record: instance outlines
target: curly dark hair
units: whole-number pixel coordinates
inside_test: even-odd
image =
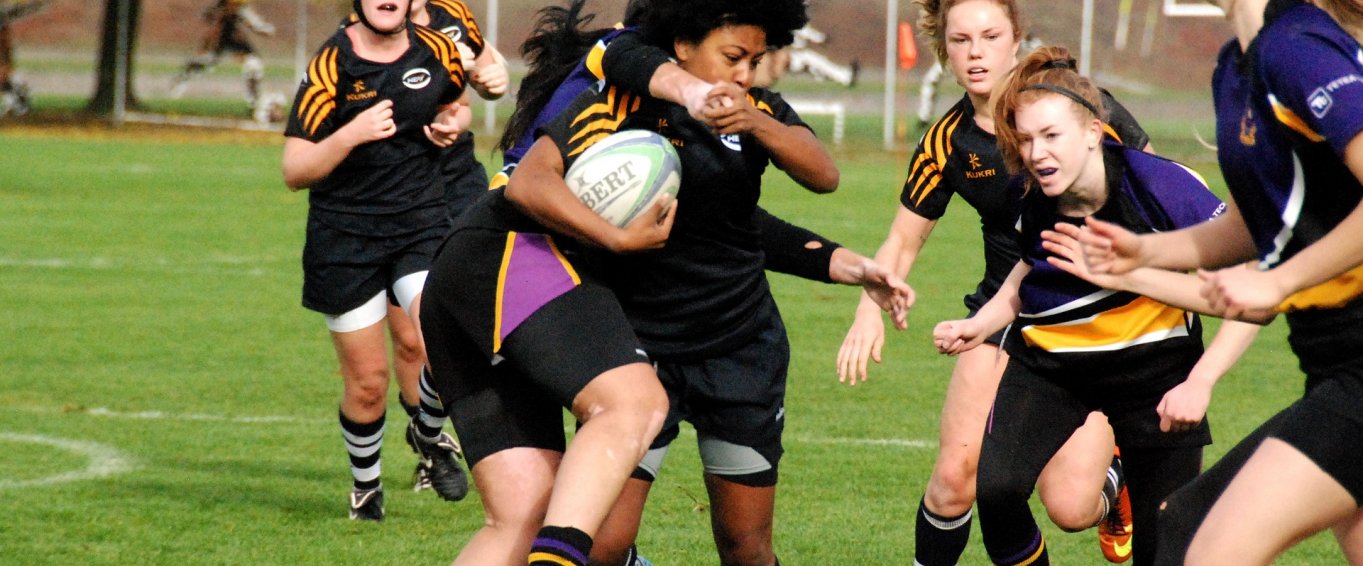
[[[672,53],[676,40],[699,43],[713,30],[732,25],[753,25],[764,29],[768,46],[778,48],[791,44],[794,39],[793,33],[809,22],[805,0],[652,0],[651,7],[640,26],[643,37],[646,42]]]
[[[582,13],[587,0],[572,0],[567,7],[552,6],[541,9],[533,31],[521,48],[522,57],[529,65],[528,73],[523,79],[517,92],[516,107],[496,147],[504,151],[510,149],[533,123],[540,111],[548,102],[557,88],[598,41],[610,32],[612,28],[586,29],[596,16]]]

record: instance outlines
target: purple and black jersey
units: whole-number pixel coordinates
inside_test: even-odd
[[[1213,81],[1217,117],[1219,160],[1230,190],[1258,249],[1262,268],[1276,267],[1330,232],[1361,203],[1363,185],[1344,163],[1344,150],[1363,129],[1363,49],[1322,10],[1298,0],[1271,0],[1266,13],[1264,27],[1245,52],[1233,41],[1222,50]],[[1325,283],[1293,294],[1281,306],[1292,329],[1290,342],[1308,376],[1347,362],[1363,347],[1356,329],[1363,320],[1363,268],[1356,268]]]
[[[1097,368],[1119,364],[1140,364],[1143,358],[1173,349],[1202,348],[1200,323],[1195,315],[1134,293],[1102,289],[1065,272],[1045,261],[1052,254],[1043,248],[1040,233],[1060,222],[1082,225],[1084,219],[1063,216],[1056,211],[1054,200],[1035,190],[1024,197],[1019,240],[1024,261],[1032,268],[1019,287],[1021,309],[1006,342],[1011,356],[1037,371],[1071,371],[1077,367]],[[1111,143],[1104,146],[1104,160],[1107,172],[1108,200],[1093,217],[1118,224],[1137,233],[1183,229],[1210,219],[1224,210],[1224,204],[1214,196],[1197,174],[1176,162]]]

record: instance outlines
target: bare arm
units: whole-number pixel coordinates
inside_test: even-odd
[[[860,297],[853,321],[839,350],[837,362],[839,381],[854,384],[859,380],[866,381],[869,360],[880,364],[885,331],[879,304],[863,291]],[[936,222],[919,215],[900,205],[887,236],[874,258],[875,262],[900,279],[906,280],[914,262]],[[906,317],[900,329],[908,327]]]
[[[306,139],[291,137],[286,139],[282,163],[283,175],[286,185],[293,190],[306,188],[328,176],[349,154],[356,147],[364,143],[388,138],[396,133],[391,101],[384,100],[367,109],[351,121],[319,142],[312,142]]]
[[[816,193],[827,193],[835,190],[839,182],[839,172],[830,155],[810,130],[802,126],[786,125],[769,114],[758,109],[749,102],[745,91],[733,82],[718,85],[708,95],[712,103],[703,113],[719,134],[750,134],[768,150],[774,163],[799,184]]]
[[[1218,268],[1239,264],[1254,259],[1257,249],[1234,201],[1229,199],[1225,212],[1210,220],[1187,228],[1166,232],[1137,235],[1119,226],[1088,217],[1085,229],[1056,227],[1082,242],[1086,262],[1095,273],[1121,273],[1140,267],[1149,267],[1185,271],[1201,267]]]
[[[1160,429],[1165,432],[1189,430],[1198,426],[1205,417],[1214,387],[1244,354],[1257,336],[1261,327],[1255,324],[1228,320],[1223,322],[1217,333],[1184,382],[1168,391],[1156,408],[1160,416]]]
[[[1019,261],[1002,285],[998,292],[971,318],[941,322],[933,329],[934,344],[939,352],[950,355],[956,355],[977,347],[993,334],[1003,329],[1016,318],[1021,306],[1019,291],[1021,282],[1032,268],[1023,261]]]

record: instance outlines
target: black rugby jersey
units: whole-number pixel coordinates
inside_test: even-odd
[[[449,213],[452,218],[460,213],[488,188],[485,182],[487,174],[469,176],[470,171],[482,167],[475,154],[475,135],[471,129],[460,134],[454,144],[443,149],[440,156],[441,178],[440,182],[445,189]],[[467,46],[475,56],[481,55],[485,47],[484,40],[472,12],[465,3],[459,0],[433,0],[427,3],[427,12],[431,18],[426,27],[437,30],[456,42]]]
[[[995,294],[1019,258],[1016,229],[1020,203],[1008,196],[1009,175],[995,136],[979,127],[975,121],[975,110],[969,96],[965,95],[927,130],[909,161],[907,176],[900,197],[901,204],[910,211],[933,221],[944,215],[953,195],[959,194],[980,216],[985,258],[985,274],[972,294],[965,297],[966,307],[976,310]],[[1149,143],[1149,138],[1132,116],[1104,90],[1104,105],[1109,109],[1108,135],[1140,150]]]
[[[394,63],[370,62],[357,56],[344,29],[338,30],[309,62],[307,76],[299,87],[285,135],[318,142],[327,137],[381,100],[392,100],[397,133],[392,137],[358,146],[328,176],[310,187],[310,210],[355,215],[389,215],[443,204],[443,193],[435,182],[437,147],[426,138],[422,128],[432,122],[440,106],[455,101],[463,91],[465,77],[455,44],[446,36],[425,27],[409,24],[407,31],[410,46]]]
[[[1261,267],[1267,269],[1281,264],[1334,229],[1363,200],[1363,185],[1343,161],[1344,149],[1363,129],[1363,48],[1322,10],[1300,1],[1274,0],[1269,3],[1264,26],[1244,54],[1235,40],[1223,47],[1212,82],[1218,123],[1218,158],[1230,190],[1259,251]],[[1355,268],[1330,281],[1294,294],[1281,305],[1291,329],[1290,341],[1307,375],[1341,363],[1355,363],[1363,337],[1356,329],[1363,320],[1363,268]]]
[[[603,280],[614,290],[649,355],[657,359],[693,359],[727,352],[748,342],[775,313],[764,271],[764,252],[754,215],[761,190],[761,177],[771,159],[768,151],[749,135],[716,135],[706,126],[691,118],[683,107],[655,99],[640,97],[608,84],[603,90],[589,89],[540,131],[554,140],[562,152],[566,169],[590,144],[620,129],[644,129],[653,131],[672,141],[682,163],[682,183],[677,197],[680,209],[664,249],[624,255],[593,253],[593,263]],[[747,95],[753,105],[785,124],[806,126],[778,94],[755,88]]]
[[[484,39],[474,17],[472,12],[465,3],[460,0],[430,0],[427,5],[427,12],[431,18],[427,26],[446,35],[451,39],[470,48],[475,56],[481,55],[485,45]]]

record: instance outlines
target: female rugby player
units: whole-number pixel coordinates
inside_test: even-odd
[[[1206,420],[1173,430],[1162,430],[1158,408],[1170,391],[1187,381],[1203,352],[1198,316],[1134,293],[1101,289],[1051,264],[1040,234],[1058,223],[1077,223],[1092,215],[1141,232],[1174,230],[1207,220],[1224,208],[1194,172],[1179,164],[1113,143],[1104,143],[1103,102],[1098,88],[1076,72],[1066,49],[1050,47],[1029,54],[1001,93],[995,110],[1000,147],[1010,171],[1026,173],[1011,186],[1024,188],[1019,241],[1022,257],[994,297],[971,318],[940,323],[933,332],[937,347],[946,354],[967,351],[1008,325],[1005,339],[1010,355],[984,432],[977,485],[983,539],[992,561],[1003,565],[1048,563],[1045,541],[1031,516],[1027,500],[1041,469],[1093,410],[1101,410],[1111,422],[1123,455],[1136,533],[1154,533],[1159,501],[1199,473],[1202,447],[1211,442]],[[1228,323],[1223,329],[1238,339],[1213,343],[1237,353],[1254,335],[1252,324]],[[1157,536],[1134,536],[1133,553],[1136,565],[1154,564]]]
[[[383,324],[391,295],[414,320],[418,316],[424,280],[436,248],[447,229],[443,195],[435,181],[437,148],[450,145],[459,132],[452,105],[463,92],[465,76],[453,43],[448,37],[410,23],[406,0],[354,0],[357,24],[344,27],[328,40],[311,61],[305,81],[298,90],[286,134],[283,161],[283,180],[292,189],[310,188],[307,239],[303,254],[303,306],[323,314],[337,353],[343,385],[340,420],[350,458],[354,486],[349,499],[352,519],[382,520],[384,514],[379,458],[382,443],[388,385],[388,367]]]
[[[1363,37],[1363,9],[1348,0],[1222,0],[1221,4],[1237,36],[1222,49],[1213,81],[1218,127],[1219,158],[1232,198],[1227,213],[1212,222],[1185,230],[1140,236],[1097,222],[1071,234],[1082,239],[1088,265],[1099,273],[1126,273],[1143,266],[1170,269],[1202,268],[1204,308],[1215,315],[1263,319],[1283,312],[1291,329],[1290,344],[1306,377],[1305,395],[1248,436],[1202,476],[1170,497],[1162,518],[1160,563],[1217,564],[1266,564],[1300,540],[1327,528],[1333,531],[1350,563],[1363,563],[1363,516],[1359,509],[1363,478],[1356,460],[1363,426],[1358,407],[1363,404],[1363,352],[1357,327],[1363,319],[1359,267],[1363,262],[1363,134],[1363,89],[1359,39]],[[1259,271],[1226,267],[1257,258]]]

